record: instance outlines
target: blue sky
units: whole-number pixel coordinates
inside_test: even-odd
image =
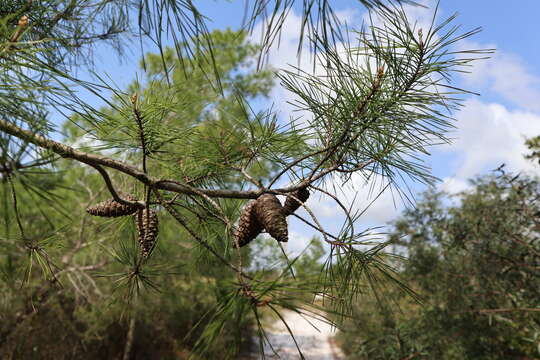
[[[442,179],[439,188],[453,192],[464,190],[467,186],[467,179],[479,174],[484,174],[504,162],[508,169],[538,173],[538,168],[521,157],[526,151],[523,143],[525,138],[540,134],[540,44],[537,18],[540,13],[540,0],[524,0],[519,2],[476,0],[440,0],[439,20],[457,11],[460,15],[457,20],[464,31],[480,26],[484,31],[469,40],[466,46],[481,48],[497,48],[492,58],[476,65],[469,76],[455,78],[458,85],[482,94],[478,97],[474,96],[467,97],[464,108],[454,115],[457,119],[454,144],[433,148],[432,156],[426,160],[433,170],[434,175]],[[211,28],[238,27],[241,21],[243,1],[198,1],[203,14],[212,19]],[[111,52],[103,50],[97,54],[102,59],[97,64],[98,73],[105,70],[123,86],[136,77],[138,54],[134,53],[130,60],[120,65]],[[366,214],[362,223],[364,227],[383,224],[393,219],[404,205],[389,193],[380,197]],[[313,197],[308,203],[320,217],[323,223],[335,230],[342,216],[328,199]],[[294,62],[294,31],[287,28],[282,40],[282,48],[274,50],[270,58],[271,64],[280,66]],[[339,11],[354,25],[359,25],[365,11],[357,1],[334,1]],[[424,0],[429,9],[406,7],[411,19],[417,18],[420,23],[430,18],[436,1]],[[311,235],[299,223],[291,221],[291,235],[303,239],[292,247],[296,249]],[[370,201],[368,191],[345,191],[341,196],[346,200],[350,199],[356,194],[360,201],[359,207]],[[290,108],[283,104],[285,96],[276,89],[273,99],[285,118]],[[417,190],[423,190],[418,186],[412,186]],[[295,27],[292,22],[286,26]]]

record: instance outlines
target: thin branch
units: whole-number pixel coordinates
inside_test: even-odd
[[[7,179],[10,185],[12,195],[13,205],[14,210],[17,223],[22,238],[25,242],[27,240],[21,220],[20,215],[18,208],[17,197],[14,185],[10,174],[7,174]]]
[[[302,201],[295,196],[291,194],[287,194],[288,197],[290,197],[302,205],[312,218],[315,223],[317,226],[317,230],[323,235],[324,239],[327,243],[335,245],[337,243],[329,240],[326,234],[328,234],[327,233],[322,226],[315,215],[309,207]]]
[[[135,201],[131,201],[121,198],[118,193],[115,189],[109,176],[105,169],[104,170],[102,166],[89,164],[89,165],[97,170],[103,178],[106,185],[114,200],[122,204],[127,205],[136,206],[140,208],[144,208],[146,202]]]
[[[135,295],[136,297],[133,305],[133,309],[130,320],[128,330],[126,337],[126,341],[124,349],[123,358],[123,360],[128,360],[130,359],[133,345],[134,335],[136,324],[136,312],[135,308],[137,303],[137,295]]]
[[[303,222],[307,225],[320,232],[321,232],[321,229],[319,228],[308,220],[307,220],[301,216],[294,213],[291,215],[297,218]],[[340,239],[334,235],[331,234],[325,231],[323,233],[327,236],[335,240],[334,244],[336,244],[336,242],[340,241]]]
[[[354,235],[354,221],[352,218],[349,210],[336,196],[329,192],[321,188],[311,185],[310,187],[320,192],[325,194],[333,199],[343,211],[348,221],[351,228],[351,235]]]
[[[343,148],[338,157],[340,159],[345,155],[350,145],[354,143],[359,136],[367,129],[370,124],[374,122],[378,118],[371,119],[371,121],[366,121],[361,130],[359,130],[353,138],[349,139],[350,131],[353,123],[366,109],[371,100],[380,88],[382,78],[384,74],[384,69],[379,68],[376,77],[373,82],[370,91],[363,101],[358,104],[357,108],[353,111],[352,116],[337,142],[331,147],[326,155],[315,168],[308,177],[308,181],[310,181],[318,169],[336,153],[341,146],[345,147]]]
[[[236,272],[240,274],[244,277],[253,280],[253,278],[245,273],[241,270],[232,264],[215,251],[207,242],[198,236],[187,224],[187,223],[175,209],[168,202],[164,200],[156,189],[153,190],[160,203],[179,224],[196,240],[199,244],[205,248],[210,252],[224,264],[229,267]]]

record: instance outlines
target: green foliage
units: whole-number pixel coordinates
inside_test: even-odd
[[[357,317],[344,335],[345,348],[353,359],[401,359],[405,358],[448,359],[517,359],[538,357],[540,313],[540,275],[538,268],[540,257],[540,244],[537,239],[540,186],[537,179],[502,173],[498,176],[488,176],[472,181],[473,189],[453,197],[440,193],[427,193],[415,209],[407,210],[397,222],[391,241],[408,256],[408,261],[403,264],[402,275],[424,300],[423,307],[413,303],[398,293],[391,293],[391,299],[400,307],[390,306],[383,312],[365,311],[375,306],[369,297],[358,309]]]

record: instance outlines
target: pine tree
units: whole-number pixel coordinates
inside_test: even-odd
[[[255,112],[250,105],[255,95],[271,90],[264,59],[293,3],[257,1],[247,5],[244,27],[248,31],[263,23],[263,42],[257,47],[245,46],[246,32],[235,38],[231,32],[209,33],[206,19],[192,2],[110,1],[95,0],[43,3],[20,0],[11,2],[0,11],[0,61],[2,84],[0,95],[0,147],[0,172],[13,206],[22,246],[39,255],[45,270],[54,267],[45,247],[25,235],[24,204],[16,202],[17,187],[30,187],[39,195],[45,194],[55,167],[65,159],[89,167],[100,175],[112,198],[104,207],[123,218],[135,212],[142,250],[114,255],[118,261],[129,266],[120,279],[133,303],[142,287],[152,288],[151,274],[159,273],[159,267],[151,261],[166,219],[174,219],[177,233],[192,240],[194,245],[186,254],[204,258],[207,266],[225,267],[236,278],[227,285],[195,348],[202,353],[218,342],[230,321],[241,323],[246,316],[260,317],[262,308],[279,315],[280,309],[293,309],[317,316],[320,304],[312,300],[315,295],[324,297],[324,308],[345,316],[350,312],[354,298],[367,284],[377,293],[387,281],[411,293],[388,266],[384,243],[365,250],[366,232],[354,230],[361,215],[351,213],[324,184],[332,178],[347,183],[355,173],[370,179],[377,174],[396,186],[404,176],[430,184],[434,179],[427,168],[415,159],[432,145],[448,140],[445,133],[452,125],[452,112],[460,106],[460,96],[468,92],[451,86],[451,75],[482,55],[482,51],[449,51],[455,43],[475,34],[478,29],[458,35],[452,17],[422,30],[409,22],[401,4],[413,1],[361,0],[383,26],[373,23],[355,30],[355,45],[342,33],[345,29],[327,1],[309,1],[299,5],[305,15],[299,43],[307,42],[316,54],[314,64],[325,76],[303,69],[279,69],[276,75],[282,87],[299,100],[294,105],[311,116],[301,123],[279,121],[274,110]],[[240,248],[238,232],[250,230],[237,222],[247,201],[255,201],[253,212],[259,227],[281,242],[288,241],[286,217],[299,219],[320,233],[329,249],[317,280],[294,276],[289,261],[279,271],[251,270],[246,261],[246,251]],[[125,92],[100,78],[94,82],[79,80],[72,70],[92,64],[92,57],[84,56],[97,44],[107,41],[122,53],[134,33],[158,46],[160,55],[147,55],[143,62],[149,77],[144,84],[136,82]],[[318,192],[332,197],[343,210],[344,227],[337,235],[325,230],[305,201]],[[93,146],[78,147],[68,141],[58,141],[49,109],[70,115],[72,137],[94,139]],[[252,50],[258,52],[257,72],[229,77],[235,68],[223,69],[223,57],[246,57]],[[76,86],[98,96],[107,90],[113,94],[105,109],[96,109],[77,94]],[[25,182],[25,173],[40,172],[44,181]],[[164,34],[172,34],[174,49],[165,47]],[[192,83],[179,89],[175,77],[183,77]],[[222,49],[225,41],[236,41],[236,46]],[[264,342],[264,329],[258,321],[260,340]],[[298,213],[299,206],[306,210],[309,219]],[[286,196],[283,207],[276,195]],[[242,239],[248,240],[257,235],[255,231]],[[231,348],[232,357],[238,348]]]

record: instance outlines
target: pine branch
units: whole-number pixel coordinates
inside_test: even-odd
[[[165,190],[188,195],[204,195],[213,198],[252,199],[256,199],[264,193],[285,194],[292,192],[307,186],[336,170],[339,166],[334,166],[324,170],[318,174],[302,181],[296,185],[283,188],[273,189],[246,190],[216,189],[210,189],[196,188],[179,181],[170,179],[158,179],[147,174],[143,171],[131,165],[125,163],[105,156],[87,153],[24,129],[4,120],[0,119],[0,129],[6,133],[38,146],[42,148],[50,150],[64,158],[71,159],[91,166],[97,169],[101,166],[113,169],[119,171],[136,179],[146,185],[156,189]],[[122,201],[126,204],[133,204],[129,202],[121,199],[117,196],[118,200]]]

